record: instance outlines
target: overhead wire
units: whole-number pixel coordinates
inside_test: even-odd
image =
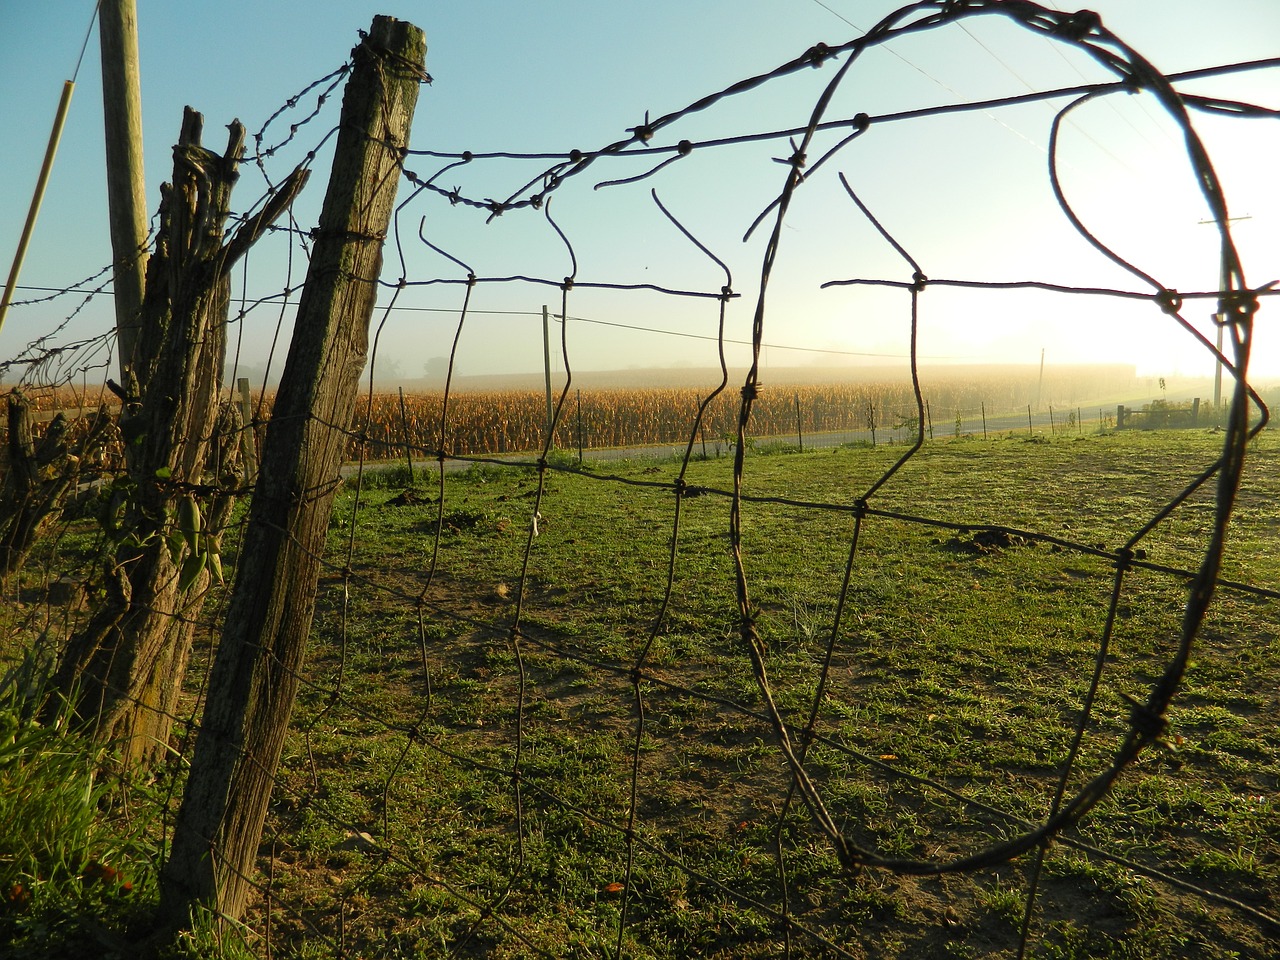
[[[986,53],[1028,90],[1035,91],[1035,87],[977,36],[963,22],[957,21],[956,25]],[[899,53],[887,47],[886,51],[946,91],[956,96],[962,96],[958,91]],[[1073,121],[1071,125],[1086,139],[1119,165],[1136,174],[1133,168],[1088,132]],[[987,112],[988,116],[1041,153],[1047,155],[1047,149],[1032,138],[1018,130],[994,114]],[[1044,40],[1081,80],[1089,80],[1076,64],[1072,63],[1062,50],[1060,44],[1044,36]],[[851,27],[864,33],[864,29],[821,0],[812,1]],[[1145,141],[1151,142],[1125,114],[1115,107],[1113,101],[1107,100],[1112,110]],[[1151,119],[1154,125],[1159,126],[1144,103],[1139,99],[1139,106]],[[1161,128],[1164,136],[1172,142],[1171,136]],[[1056,4],[1047,3],[1055,9],[1060,9]]]
[[[1175,147],[1178,145],[1176,140],[1157,120],[1151,112],[1144,98],[1137,98],[1136,102],[1138,107],[1148,118],[1153,126],[1160,130],[1168,144]],[[1046,37],[1042,40],[1048,44],[1055,53],[1081,80],[1089,81],[1076,63],[1066,56],[1061,45]],[[1153,147],[1156,145],[1146,136],[1128,116],[1118,109],[1113,99],[1107,99],[1106,102],[1113,112],[1129,126],[1140,137]],[[1051,0],[1043,0],[1048,7],[1061,11],[1061,7]]]
[[[568,321],[680,338],[717,342],[722,338],[707,334],[699,334],[571,315],[567,317]],[[847,350],[800,346],[781,343],[766,343],[761,345],[769,349],[816,354],[884,359],[906,359],[908,354]],[[468,314],[479,316],[542,317],[541,311],[480,309],[469,308]],[[390,312],[457,314],[457,308],[396,305],[389,307]],[[957,355],[930,355],[922,358],[933,360],[965,360],[973,357]],[[20,285],[17,289],[45,292],[66,292],[52,287]],[[725,337],[723,343],[750,346],[752,341]],[[287,300],[278,302],[279,306],[298,306],[298,301]],[[89,296],[110,295],[110,291],[105,289],[91,292]],[[556,314],[548,314],[556,323],[563,323],[566,318]]]
[[[890,47],[884,46],[883,50],[923,76],[945,91],[960,99],[966,99],[961,93]],[[1009,124],[992,112],[981,111],[992,120],[1041,153],[1047,155],[1047,148]],[[812,0],[817,4],[851,27],[865,35],[867,31],[832,8],[822,0]]]
[[[72,83],[76,82],[80,68],[82,64],[93,29],[94,24],[98,16],[101,0],[97,0],[95,3],[75,67],[71,79]]]
[[[1009,64],[977,36],[962,21],[957,21],[956,25],[975,43],[1017,81],[1028,90],[1033,92],[1038,89],[1029,82]],[[1085,130],[1073,121],[1070,125],[1097,147],[1101,151],[1129,171],[1135,173],[1130,166]],[[1057,50],[1059,44],[1047,38],[1041,38]],[[1077,70],[1082,79],[1088,80]]]

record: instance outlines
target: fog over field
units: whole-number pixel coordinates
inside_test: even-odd
[[[1041,388],[1043,402],[1070,402],[1111,399],[1208,396],[1212,390],[1212,378],[1165,378],[1163,395],[1158,377],[1139,377],[1134,365],[1120,364],[1054,366],[985,364],[921,366],[919,374],[923,390],[932,385],[957,382],[1002,384],[1003,390],[1023,393]],[[714,390],[723,378],[720,369],[684,366],[651,368],[637,366],[625,369],[572,371],[571,387],[586,390],[630,390],[688,388]],[[882,365],[848,365],[775,366],[763,368],[760,380],[764,390],[776,387],[910,382],[910,367],[886,364]],[[545,374],[455,375],[450,389],[461,392],[545,390]],[[420,377],[374,377],[374,390],[379,392],[403,389],[407,393],[439,393],[446,383],[443,375]],[[729,366],[726,390],[735,391],[743,382],[747,369]],[[564,370],[552,368],[552,390],[562,389],[565,382]]]

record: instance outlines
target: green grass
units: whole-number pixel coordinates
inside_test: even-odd
[[[129,929],[146,920],[146,905],[155,898],[155,837],[150,822],[138,811],[153,808],[144,794],[135,801],[106,770],[110,753],[67,732],[65,711],[41,723],[34,714],[45,691],[43,666],[28,656],[0,679],[0,822],[5,825],[0,834],[0,943],[5,955],[32,959],[76,956],[129,957],[125,938]]]
[[[790,916],[793,956],[978,957],[1016,948],[1031,857],[972,872],[916,877],[868,868],[849,874],[792,787],[742,640],[728,534],[731,478],[728,458],[691,462],[676,527],[675,462],[578,463],[561,456],[542,483],[534,470],[485,466],[447,477],[442,505],[435,476],[420,470],[406,498],[407,470],[366,477],[358,510],[350,481],[336,503],[307,669],[261,851],[271,897],[254,902],[248,941],[261,954],[269,916],[273,956],[612,956],[619,942],[626,957],[779,957]],[[1184,432],[931,442],[869,501],[838,625],[835,621],[855,517],[809,504],[854,505],[903,452],[900,446],[799,453],[747,452],[742,556],[772,699],[793,729],[818,716],[804,766],[835,825],[853,842],[888,856],[943,862],[984,848],[1045,817],[1072,740],[1117,574],[1112,556],[1216,455],[1219,434]],[[1280,914],[1280,718],[1276,599],[1223,588],[1211,609],[1162,744],[1145,752],[1089,817],[1048,849],[1028,952],[1031,957],[1266,957],[1275,933],[1256,913]],[[1106,767],[1127,727],[1128,697],[1145,698],[1177,640],[1185,580],[1201,559],[1211,518],[1212,489],[1202,490],[1134,546],[1142,561],[1123,580],[1111,646],[1068,794]],[[1254,447],[1223,569],[1224,578],[1272,590],[1280,583],[1278,446],[1267,434]],[[1211,900],[1151,876],[1148,867],[1219,895]],[[203,649],[189,678],[194,693],[206,668]],[[993,525],[1033,535],[987,538]]]

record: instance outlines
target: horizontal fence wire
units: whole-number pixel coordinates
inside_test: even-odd
[[[1085,10],[1071,15],[1020,0],[913,3],[845,45],[813,47],[782,66],[628,127],[628,136],[594,149],[543,153],[406,150],[403,164],[444,163],[428,176],[405,168],[385,287],[349,448],[321,579],[311,650],[264,834],[250,915],[227,929],[261,954],[448,956],[889,956],[895,915],[955,940],[974,920],[951,918],[964,897],[1007,895],[998,948],[1021,954],[1061,937],[1044,904],[1073,856],[1223,911],[1265,944],[1280,933],[1279,910],[1160,853],[1118,852],[1090,820],[1109,805],[1143,802],[1120,788],[1149,776],[1173,739],[1169,717],[1193,663],[1228,632],[1221,604],[1275,604],[1280,592],[1224,566],[1251,448],[1268,422],[1267,407],[1247,376],[1254,315],[1274,288],[1247,286],[1216,175],[1188,117],[1193,110],[1250,120],[1276,110],[1179,93],[1180,81],[1280,65],[1280,59],[1164,77]],[[1051,124],[1049,187],[1080,236],[1143,290],[933,278],[841,172],[850,212],[898,256],[908,279],[831,277],[824,286],[872,286],[902,294],[910,373],[896,383],[790,387],[762,383],[774,309],[766,307],[789,214],[824,167],[849,157],[885,125],[1067,98]],[[1150,483],[1142,504],[1058,504],[1050,522],[974,494],[972,475],[940,493],[921,474],[955,468],[953,452],[1000,449],[959,440],[1101,435],[1121,426],[1122,409],[1046,399],[1042,382],[924,384],[921,326],[933,290],[946,287],[1116,298],[1162,314],[1224,366],[1229,402],[1197,414],[1213,433],[1213,452]],[[1221,291],[1178,292],[1110,250],[1072,209],[1057,176],[1057,130],[1080,104],[1111,93],[1151,94],[1183,135],[1186,154],[1220,231]],[[750,214],[764,245],[758,287],[741,294],[726,262],[650,192],[669,232],[653,242],[683,244],[714,281],[633,283],[580,278],[578,252],[594,242],[589,226],[562,226],[554,202],[649,189],[689,158],[756,142],[786,143],[781,191]],[[990,13],[1085,52],[1115,81],[877,116],[828,119],[828,107],[867,49]],[[1071,625],[1029,622],[1046,649],[1025,648],[1029,672],[1061,658],[1074,676],[1035,710],[1008,696],[1000,723],[971,717],[956,692],[916,683],[919,665],[902,667],[903,710],[857,721],[870,688],[889,684],[888,658],[942,639],[977,593],[981,576],[1010,608],[1070,596]],[[584,391],[576,384],[574,334],[593,308],[576,302],[602,290],[687,303],[715,327],[719,380],[699,389]],[[561,375],[549,401],[539,392],[471,394],[454,388],[476,293],[513,284],[551,293]],[[107,271],[12,307],[80,300],[64,322],[0,368],[22,371],[20,390],[50,410],[130,401],[90,382],[110,371],[113,334],[59,344],[60,331],[108,286]],[[460,301],[442,390],[405,399],[377,390],[382,332],[410,290],[456,288]],[[536,216],[565,270],[481,277],[427,227],[439,207],[467,209],[479,220]],[[660,143],[667,129],[720,103],[824,63],[836,68],[801,124],[784,130]],[[197,644],[156,801],[171,831],[229,591],[215,584],[196,612]],[[253,137],[255,165],[272,195],[277,154],[306,145],[305,166],[337,131],[325,106],[351,70],[345,64],[292,96]],[[281,330],[313,235],[294,221],[275,232],[290,252],[280,293],[232,298],[238,330],[262,316]],[[71,577],[15,621],[14,636],[67,637],[94,599]],[[907,746],[947,710],[959,710],[976,761],[958,745],[953,770],[912,760]],[[823,484],[788,476],[765,439],[807,451],[834,448]],[[529,168],[497,199],[453,185],[453,175],[511,162]],[[1038,728],[1047,755],[984,766],[984,757],[1021,723]],[[1182,314],[1201,299],[1218,303],[1229,348],[1221,353]],[[121,439],[78,476],[85,504],[121,470]],[[749,314],[751,362],[740,381],[730,376],[728,321]],[[270,377],[271,360],[240,427],[255,446],[271,413]],[[955,611],[923,606],[911,590],[935,576],[950,581]],[[69,507],[48,538],[76,558],[105,548],[71,543],[78,515]],[[624,577],[600,539],[631,543],[647,574]],[[770,552],[800,540],[807,569],[775,570]],[[245,520],[234,514],[223,531],[228,586]],[[1022,548],[1058,558],[1054,574],[1012,561]],[[579,450],[617,447],[638,463],[587,462]],[[639,175],[610,175],[605,168],[642,154],[651,165]],[[1170,411],[1128,411],[1131,426]],[[1053,647],[1060,632],[1076,632],[1071,652]],[[815,157],[820,133],[845,134]],[[886,545],[892,535],[912,544],[901,556]],[[1040,499],[1032,478],[1014,498]],[[384,464],[405,456],[407,477]],[[227,493],[251,495],[247,476]]]

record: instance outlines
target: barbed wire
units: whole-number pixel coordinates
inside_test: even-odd
[[[446,159],[453,161],[425,180],[407,168],[404,176],[419,189],[432,190],[454,204],[461,204],[493,213],[525,207],[536,208],[569,178],[582,172],[589,159],[629,159],[635,156],[668,153],[676,155],[642,176],[599,182],[595,188],[633,183],[659,172],[675,159],[686,157],[698,150],[790,139],[806,134],[808,127],[795,127],[779,130],[696,141],[684,139],[675,144],[656,145],[637,136],[588,152],[575,149],[559,153],[477,152],[470,151],[452,152],[421,149],[409,149],[406,155]],[[851,118],[819,122],[812,127],[813,133],[852,129],[857,135],[869,127],[960,113],[980,111],[1068,97],[1134,91],[1132,81],[1124,81],[1078,85],[990,99],[912,109],[880,115],[858,114]],[[557,160],[504,201],[466,196],[459,188],[444,189],[434,183],[448,171],[482,160]],[[1182,99],[1196,108],[1243,117],[1263,118],[1280,116],[1278,109],[1185,94]],[[1280,57],[1182,72],[1168,76],[1171,83],[1280,66]],[[735,86],[653,123],[653,130],[750,88]],[[779,68],[770,78],[782,77],[812,63],[801,58]],[[811,55],[824,60],[835,53],[814,48]],[[519,200],[521,194],[541,182],[544,189]]]

